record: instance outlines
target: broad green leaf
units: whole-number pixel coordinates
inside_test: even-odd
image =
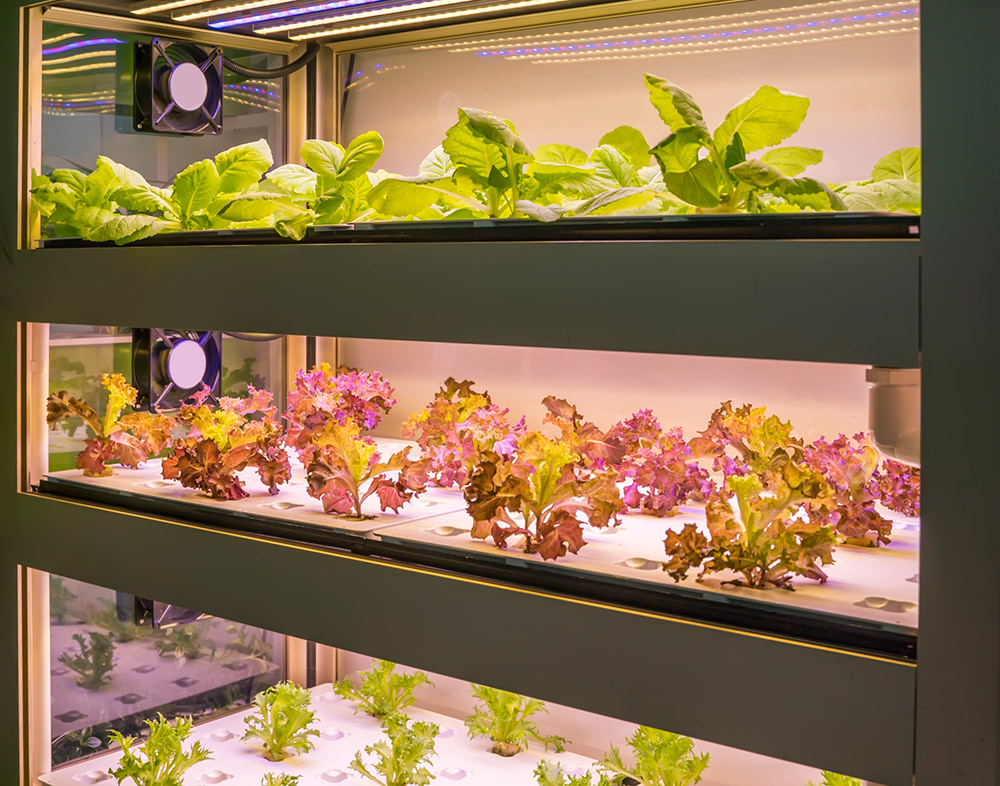
[[[278,219],[275,223],[274,227],[278,234],[285,237],[300,241],[304,238],[307,231],[316,219],[316,215],[310,211],[299,213],[292,217]]]
[[[150,188],[150,186],[145,177],[138,172],[127,167],[104,156],[99,156],[97,160],[97,170],[103,170],[106,177],[115,179],[123,186],[133,186]]]
[[[717,207],[720,203],[720,176],[714,164],[708,159],[702,159],[690,170],[680,173],[664,173],[663,178],[666,188],[673,194],[681,200],[697,207],[708,208]]]
[[[636,172],[637,179],[639,185],[645,186],[661,191],[665,188],[661,170],[658,164],[640,168]]]
[[[767,188],[775,183],[787,178],[778,168],[761,160],[753,159],[742,162],[730,169],[731,174],[739,180],[756,188]]]
[[[95,207],[107,207],[111,192],[120,184],[111,167],[99,167],[85,177],[84,198],[87,205]]]
[[[300,154],[308,167],[318,174],[326,176],[335,180],[339,178],[340,168],[344,158],[344,148],[336,143],[315,139],[310,139],[303,144]]]
[[[79,206],[81,199],[80,193],[75,190],[71,185],[61,182],[53,182],[32,189],[32,195],[39,202],[66,206],[75,210]]]
[[[820,163],[823,158],[823,151],[816,149],[794,146],[789,146],[774,149],[766,152],[761,156],[760,160],[772,166],[785,175],[792,177],[798,175],[808,167]]]
[[[233,147],[216,155],[214,161],[220,177],[218,190],[223,193],[236,193],[244,191],[257,183],[274,163],[270,147],[265,139],[260,139],[254,142]]]
[[[545,223],[549,223],[555,221],[561,217],[565,210],[559,206],[549,205],[541,205],[528,200],[518,200],[515,204],[516,209],[528,217]]]
[[[636,170],[633,164],[626,154],[613,145],[607,144],[602,144],[590,154],[590,160],[594,163],[596,175],[620,186],[624,187],[638,185]],[[647,161],[649,157],[647,149]]]
[[[457,167],[463,167],[484,180],[488,179],[492,170],[505,168],[506,161],[503,150],[500,146],[474,130],[467,117],[462,117],[457,123],[447,130],[442,146],[444,151]]]
[[[174,211],[171,202],[163,196],[161,192],[148,185],[143,186],[139,185],[127,185],[119,187],[111,193],[111,199],[119,205],[129,211],[134,212],[150,213],[159,211],[169,216],[174,216]]]
[[[917,183],[921,183],[921,147],[908,147],[894,151],[881,158],[875,165],[872,172],[872,179],[876,181],[893,180],[905,180]]]
[[[725,150],[723,158],[723,167],[728,170],[746,160],[746,152],[743,146],[741,137],[739,133],[734,134],[732,141]]]
[[[650,160],[650,147],[640,130],[630,126],[622,125],[603,135],[599,141],[600,146],[609,145],[615,148],[628,158],[634,168],[638,169],[649,164]]]
[[[219,211],[219,215],[227,220],[240,222],[253,221],[270,217],[279,211],[288,207],[288,203],[275,198],[270,194],[261,192],[239,196],[229,201],[227,205]]]
[[[702,149],[702,137],[696,129],[688,127],[672,134],[653,148],[651,152],[658,163],[664,175],[687,172],[695,167],[699,160],[699,154]]]
[[[648,189],[636,187],[624,187],[610,190],[595,196],[577,205],[574,209],[574,214],[579,216],[592,215],[602,215],[634,209],[640,207],[650,201],[654,195]]]
[[[921,184],[909,180],[893,179],[860,185],[849,184],[837,190],[849,211],[900,212],[920,213],[921,205]]]
[[[77,170],[67,169],[57,169],[52,171],[51,176],[51,182],[65,184],[78,194],[82,196],[84,193],[86,185],[86,176],[81,172]]]
[[[315,198],[317,186],[317,174],[304,166],[293,164],[286,164],[273,170],[266,175],[266,179],[288,194],[310,198]]]
[[[84,236],[88,241],[99,242],[113,241],[118,245],[123,245],[158,234],[165,227],[164,223],[151,216],[141,215],[130,215],[126,216],[114,214],[108,221],[86,232]]]
[[[467,120],[471,130],[502,147],[510,149],[512,153],[525,157],[531,157],[531,151],[517,135],[513,128],[511,123],[488,112],[473,108],[459,108],[459,118]]]
[[[764,85],[728,112],[723,122],[715,131],[713,139],[718,151],[726,150],[734,135],[739,132],[745,152],[750,152],[778,144],[798,130],[806,115],[810,102],[808,98],[790,93],[786,93],[770,86]]]
[[[664,79],[648,74],[643,74],[651,102],[662,120],[674,134],[684,128],[693,128],[707,139],[710,135],[700,109],[691,95],[679,87]]]
[[[583,150],[569,145],[559,144],[548,144],[540,146],[535,152],[534,159],[528,171],[539,165],[566,166],[577,168],[588,168],[588,159],[586,154]]]
[[[216,197],[219,192],[220,177],[214,161],[206,159],[192,164],[175,177],[172,202],[178,207],[176,211],[183,222],[199,211],[204,210]]]
[[[370,206],[378,212],[385,215],[402,217],[416,215],[438,201],[441,196],[439,192],[422,184],[393,179],[386,179],[375,185],[369,193],[368,200]]]
[[[449,156],[445,152],[443,147],[439,145],[428,154],[421,163],[418,168],[418,176],[425,178],[438,179],[449,177],[454,173],[455,167]]]
[[[350,142],[347,147],[337,173],[339,178],[343,180],[352,180],[359,177],[369,170],[381,157],[383,150],[383,141],[380,135],[373,130],[360,135]]]
[[[72,221],[74,225],[85,232],[102,225],[111,220],[116,214],[109,210],[96,206],[87,206],[76,210],[73,214]]]
[[[756,188],[764,189],[775,195],[780,197],[797,206],[821,211],[840,210],[846,209],[842,199],[824,184],[812,178],[802,177],[790,178],[781,173],[776,167],[760,160],[750,160],[730,169],[731,173],[741,181]]]
[[[342,195],[337,193],[333,193],[319,197],[313,207],[317,215],[316,224],[338,224],[345,223],[344,199]]]

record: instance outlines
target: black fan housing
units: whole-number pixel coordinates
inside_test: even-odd
[[[133,124],[136,131],[155,133],[194,134],[198,135],[218,134],[222,131],[223,111],[223,51],[219,48],[208,48],[190,42],[153,38],[149,42],[139,41],[134,44],[134,79]]]
[[[217,400],[220,393],[222,364],[221,333],[209,331],[186,331],[152,328],[148,329],[133,329],[132,344],[133,384],[139,392],[135,408],[152,411],[176,409],[204,386],[209,388],[211,401]]]

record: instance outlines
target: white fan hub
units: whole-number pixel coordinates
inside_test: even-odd
[[[205,75],[199,67],[191,63],[180,63],[171,72],[168,81],[168,88],[171,100],[183,111],[194,111],[203,105],[208,95],[209,86]]]
[[[207,367],[207,358],[204,348],[194,340],[181,340],[170,350],[167,360],[167,371],[169,379],[177,387],[184,390],[191,389],[199,385],[204,378]]]

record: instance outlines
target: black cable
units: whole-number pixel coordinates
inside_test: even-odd
[[[223,331],[223,335],[241,340],[256,342],[267,342],[284,338],[284,334],[266,334],[248,333]]]
[[[257,69],[244,66],[223,55],[222,60],[223,65],[232,72],[246,77],[266,79],[286,77],[313,61],[317,56],[322,46],[318,43],[310,40],[307,44],[306,52],[295,60],[281,67],[273,69]]]

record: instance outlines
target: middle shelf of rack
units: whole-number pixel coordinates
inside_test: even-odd
[[[18,252],[14,268],[12,312],[23,321],[137,325],[194,326],[291,334],[416,340],[837,362],[902,367],[919,366],[919,239],[810,239],[509,241],[253,244],[234,236],[232,245],[49,248]]]

